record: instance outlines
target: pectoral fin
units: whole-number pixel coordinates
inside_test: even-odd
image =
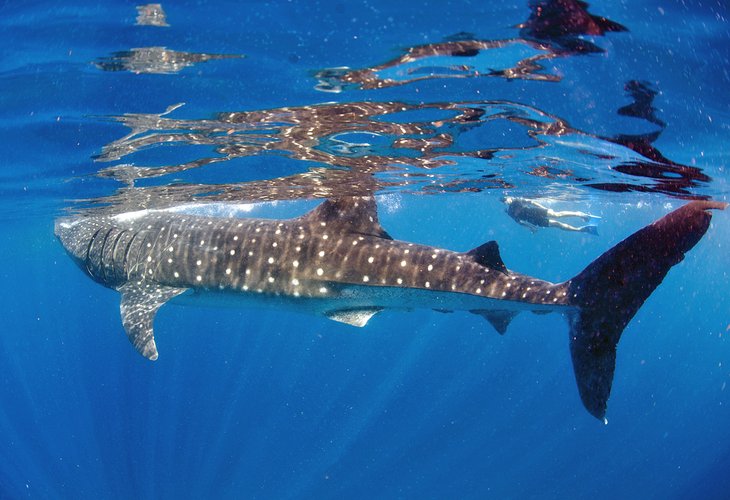
[[[179,288],[164,286],[153,283],[144,283],[140,284],[134,283],[127,283],[117,289],[121,294],[121,300],[120,309],[123,326],[130,341],[138,352],[150,360],[157,360],[158,354],[154,338],[153,323],[157,310],[166,302],[187,290],[186,288]]]
[[[350,309],[330,311],[324,314],[330,319],[353,326],[364,327],[370,319],[373,316],[383,309],[381,308],[368,308],[364,309]]]

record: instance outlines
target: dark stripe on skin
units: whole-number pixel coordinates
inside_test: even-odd
[[[130,279],[130,275],[129,270],[127,266],[129,261],[128,259],[131,247],[133,243],[137,237],[138,233],[134,232],[132,235],[125,249],[123,263],[122,267],[123,271],[126,275],[128,281]]]
[[[92,268],[93,264],[91,261],[91,251],[98,235],[102,231],[103,227],[99,227],[94,233],[89,242],[87,246],[86,252],[85,263],[87,271],[95,280],[97,277],[94,273]]]

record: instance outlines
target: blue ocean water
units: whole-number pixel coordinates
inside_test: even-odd
[[[717,212],[706,235],[648,299],[622,335],[606,425],[585,411],[578,395],[568,350],[568,327],[562,315],[519,314],[502,337],[479,315],[422,310],[382,312],[361,329],[296,312],[169,304],[161,308],[155,323],[160,359],[153,363],[138,355],[126,340],[119,316],[119,294],[92,281],[75,266],[53,234],[53,219],[64,214],[112,213],[189,204],[244,204],[249,216],[285,218],[304,214],[324,198],[355,194],[375,194],[383,227],[395,238],[464,252],[494,238],[508,268],[556,282],[571,278],[609,247],[690,199],[728,200],[730,39],[725,2],[606,1],[587,7],[572,1],[464,2],[179,2],[139,8],[130,2],[0,3],[0,101],[2,134],[0,292],[3,306],[0,353],[0,498],[727,498],[730,457],[730,276],[730,213]],[[598,236],[543,228],[533,232],[507,216],[502,199],[505,195],[537,198],[557,209],[583,210],[599,216]]]

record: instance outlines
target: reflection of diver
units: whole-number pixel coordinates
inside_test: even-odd
[[[593,219],[598,219],[601,217],[578,211],[555,211],[540,204],[533,200],[522,198],[504,197],[503,201],[507,206],[507,214],[520,224],[530,228],[533,232],[537,230],[537,227],[553,227],[569,231],[582,232],[597,235],[597,227],[594,225],[586,225],[581,227],[577,227],[555,220],[559,218],[572,217],[580,218],[586,221]]]

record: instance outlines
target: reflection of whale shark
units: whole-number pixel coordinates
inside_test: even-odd
[[[570,326],[570,348],[581,399],[590,413],[603,419],[613,378],[616,345],[624,328],[673,265],[677,264],[705,233],[711,220],[709,209],[723,209],[727,204],[703,201],[692,202],[633,234],[597,259],[573,279],[555,284],[507,270],[495,242],[488,242],[464,254],[391,239],[379,223],[372,198],[352,198],[327,201],[303,217],[285,220],[215,218],[163,211],[145,211],[109,216],[58,220],[55,232],[69,253],[92,278],[121,292],[121,320],[134,347],[152,361],[158,356],[153,334],[153,319],[160,306],[177,295],[229,295],[251,300],[255,305],[283,305],[323,315],[356,326],[364,326],[373,315],[386,308],[429,308],[441,311],[465,310],[484,317],[502,334],[513,316],[522,310],[541,312],[560,311],[567,316]]]
[[[194,53],[170,50],[164,47],[146,47],[142,48],[134,48],[129,51],[114,52],[111,57],[98,59],[94,65],[104,71],[129,71],[136,74],[146,73],[151,74],[173,74],[196,64],[212,60],[245,57],[241,55]]]

